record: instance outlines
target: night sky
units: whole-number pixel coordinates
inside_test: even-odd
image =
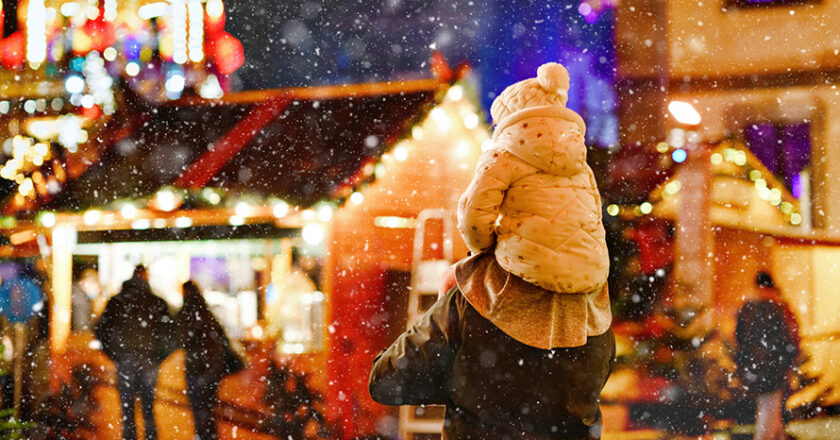
[[[614,74],[614,53],[612,41],[612,9],[606,9],[596,18],[593,14],[588,23],[579,10],[580,0],[540,1],[512,0],[339,0],[306,1],[256,0],[226,0],[227,30],[240,39],[245,47],[246,63],[237,73],[236,87],[243,89],[258,89],[430,77],[428,61],[433,50],[440,50],[451,65],[467,60],[477,73],[483,106],[487,108],[495,95],[511,83],[535,75],[537,66],[547,61],[561,61],[569,70],[573,81],[569,106],[581,113],[593,127],[593,142],[608,146],[615,143],[613,78]]]

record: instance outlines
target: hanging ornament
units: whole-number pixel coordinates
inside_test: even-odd
[[[112,45],[113,45],[116,40],[116,34],[111,22],[106,21],[101,14],[96,20],[88,20],[82,28],[84,33],[90,39],[90,49],[101,52]]]
[[[0,62],[4,67],[15,70],[19,69],[23,66],[25,58],[25,38],[22,32],[18,31],[2,40],[2,53],[0,53]]]
[[[230,34],[224,31],[213,40],[209,44],[213,59],[220,74],[227,75],[233,72],[241,66],[244,62],[244,50],[241,42]]]

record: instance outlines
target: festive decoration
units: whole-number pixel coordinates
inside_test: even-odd
[[[224,7],[222,1],[179,0],[170,2],[119,2],[115,0],[27,0],[18,4],[18,30],[0,42],[0,63],[8,72],[0,71],[13,84],[19,83],[23,94],[33,98],[0,102],[0,114],[17,121],[10,124],[4,145],[5,161],[0,168],[0,177],[17,185],[16,206],[57,192],[62,180],[65,153],[74,154],[91,139],[95,139],[116,110],[120,83],[126,84],[145,99],[155,101],[179,98],[185,91],[194,90],[207,98],[220,98],[228,82],[223,77],[232,73],[245,62],[242,45],[236,38],[224,31]]]

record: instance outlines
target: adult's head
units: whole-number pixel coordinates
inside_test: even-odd
[[[133,275],[132,278],[141,279],[145,281],[148,281],[148,273],[147,269],[144,265],[140,264],[138,264],[134,269]]]
[[[204,299],[199,287],[195,282],[190,280],[186,282],[182,285],[183,301],[184,306],[188,306],[193,307],[198,306],[202,306],[206,307],[206,302]]]
[[[757,273],[755,281],[759,296],[761,299],[770,300],[776,302],[783,302],[782,296],[771,275],[765,271],[761,271]]]
[[[764,288],[775,289],[775,285],[771,276],[769,273],[762,271],[757,274],[756,279],[756,285],[760,288]]]

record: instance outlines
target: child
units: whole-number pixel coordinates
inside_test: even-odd
[[[609,265],[598,193],[592,172],[585,162],[584,123],[578,115],[565,107],[569,82],[567,71],[556,62],[540,66],[538,76],[509,86],[494,102],[490,112],[496,124],[492,148],[481,156],[474,178],[458,206],[459,228],[473,255],[454,265],[443,279],[443,294],[414,327],[404,333],[375,359],[369,383],[372,397],[383,404],[446,404],[443,438],[526,439],[600,439],[599,395],[609,374],[615,347],[606,282]]]
[[[487,318],[492,314],[483,288],[477,292],[467,286],[484,284],[478,278],[491,266],[515,276],[515,285],[530,291],[537,287],[559,294],[583,294],[582,299],[604,294],[610,265],[601,218],[601,201],[592,171],[586,163],[585,126],[581,117],[566,107],[569,85],[568,73],[561,64],[549,63],[538,68],[537,76],[509,86],[492,104],[491,115],[496,126],[492,148],[481,156],[471,183],[461,198],[458,211],[458,227],[473,256],[453,266],[444,278],[441,289],[445,291],[457,283],[472,305]],[[579,303],[565,301],[571,321],[542,327],[564,329],[547,336],[542,333],[526,336],[524,342],[547,348],[582,345],[586,335],[603,333],[611,321],[608,308],[595,309],[596,327],[587,332],[573,326],[586,324],[586,314]],[[501,329],[516,332],[510,323],[502,323]],[[496,262],[489,261],[488,255],[494,255]]]

